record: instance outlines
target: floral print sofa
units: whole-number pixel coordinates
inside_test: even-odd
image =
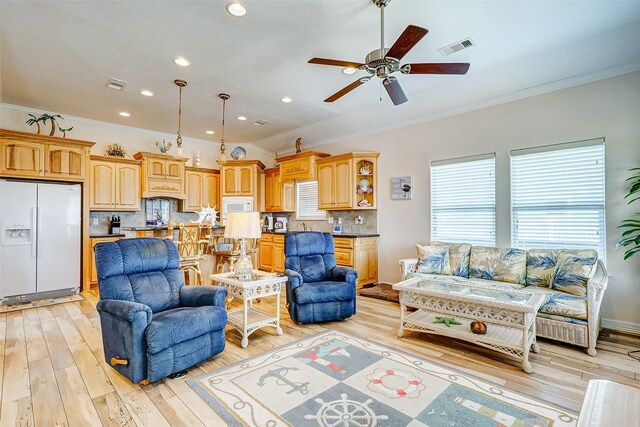
[[[599,315],[602,298],[607,286],[607,271],[594,250],[522,249],[474,246],[467,244],[433,242],[428,246],[417,245],[418,257],[398,261],[404,278],[409,278],[417,276],[443,282],[465,283],[490,287],[496,289],[516,289],[545,295],[545,301],[538,312],[536,324],[537,335],[586,347],[589,355],[596,356],[596,342],[599,331]]]

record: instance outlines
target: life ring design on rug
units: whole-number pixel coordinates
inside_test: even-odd
[[[372,373],[366,376],[369,381],[367,387],[372,391],[393,399],[400,398],[415,398],[419,396],[422,391],[426,388],[421,379],[412,373],[397,369],[388,369],[376,368]]]

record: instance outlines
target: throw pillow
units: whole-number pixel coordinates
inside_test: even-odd
[[[449,248],[449,260],[451,272],[451,275],[467,278],[469,277],[469,264],[471,248],[471,244],[464,244],[447,243],[435,241],[431,241],[431,245],[446,246]]]
[[[449,259],[449,248],[446,246],[423,246],[416,244],[418,259],[416,268],[416,272],[420,273],[435,274],[450,275],[451,273]]]
[[[550,288],[552,282],[553,274],[556,268],[558,254],[560,250],[544,249],[529,249],[527,253],[526,282],[526,286],[533,286],[537,287]]]
[[[526,251],[520,249],[473,246],[471,250],[469,273],[469,278],[474,278],[514,283],[524,285],[526,273]]]
[[[593,256],[579,256],[566,252],[562,251],[558,256],[557,266],[552,279],[552,288],[556,290],[579,296],[585,296],[587,293],[587,283],[597,259],[597,255]]]

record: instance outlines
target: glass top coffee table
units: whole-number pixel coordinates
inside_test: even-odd
[[[525,373],[532,373],[532,368],[528,358],[530,351],[539,353],[539,347],[536,342],[535,317],[544,299],[543,294],[533,294],[521,290],[499,289],[469,284],[447,283],[415,277],[396,284],[392,288],[399,291],[401,308],[401,323],[397,336],[402,337],[404,330],[410,330],[448,336],[463,340],[522,359],[522,368]],[[487,325],[486,335],[471,333],[470,323],[478,319]],[[455,318],[461,325],[435,323],[438,317]],[[408,314],[406,307],[413,307],[418,310]]]
[[[277,334],[282,336],[283,332],[280,326],[280,293],[282,286],[287,282],[287,277],[265,272],[254,270],[254,279],[246,281],[237,279],[234,273],[213,274],[209,276],[212,281],[228,289],[227,304],[227,309],[234,298],[240,298],[243,302],[243,308],[234,310],[228,312],[229,323],[237,329],[242,335],[241,347],[245,349],[248,345],[248,337],[258,329],[268,326],[275,327]],[[276,299],[275,314],[268,313],[253,306],[253,300],[275,295]]]

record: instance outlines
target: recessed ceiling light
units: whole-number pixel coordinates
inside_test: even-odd
[[[232,16],[241,17],[245,15],[246,15],[247,11],[246,7],[241,3],[238,1],[232,1],[228,3],[227,3],[225,7],[228,13],[232,15]]]
[[[237,119],[243,121],[247,120],[248,119],[244,116],[238,116]]]
[[[215,132],[212,130],[208,130],[207,129],[206,134],[213,135]]]
[[[185,67],[190,65],[190,61],[183,57],[178,57],[174,59],[174,62],[178,65],[183,66]]]
[[[150,97],[154,95],[152,91],[148,90],[142,90],[140,93],[145,96]]]
[[[120,114],[119,115],[123,117],[129,117],[130,115],[130,113],[123,111],[118,113]]]
[[[282,98],[281,97],[281,101],[284,103],[291,103],[292,101],[292,99],[290,97],[286,96]]]
[[[355,68],[347,67],[342,70],[343,73],[349,75],[356,73],[357,69]]]

